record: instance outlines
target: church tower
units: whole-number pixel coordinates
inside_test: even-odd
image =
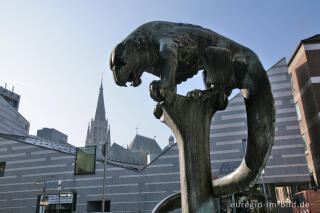
[[[95,115],[94,119],[91,119],[91,121],[88,126],[86,140],[86,146],[97,146],[101,149],[102,149],[102,145],[106,143],[109,150],[111,142],[110,135],[110,125],[108,124],[108,120],[106,120],[105,113],[105,108],[103,95],[103,91],[102,80],[101,82],[97,106]]]

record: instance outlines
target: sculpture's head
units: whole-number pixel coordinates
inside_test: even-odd
[[[131,86],[138,87],[141,83],[141,76],[143,72],[143,69],[141,69],[141,63],[138,62],[141,58],[139,49],[134,41],[129,40],[125,40],[117,45],[113,50],[110,57],[110,69],[112,70],[114,78],[116,84],[120,86],[126,86],[126,83],[131,82]]]

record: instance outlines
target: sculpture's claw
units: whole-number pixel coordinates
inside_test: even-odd
[[[152,81],[149,87],[150,94],[151,98],[157,102],[165,101],[164,100],[164,99],[162,95],[160,94],[164,92],[160,90],[165,90],[166,85],[162,80],[158,81],[154,80],[156,81]]]
[[[153,113],[156,118],[159,119],[160,119],[163,113],[163,111],[160,105],[160,103],[157,103],[154,108],[154,109]]]
[[[198,98],[202,96],[202,91],[201,90],[195,89],[195,90],[188,92],[187,95],[188,98],[194,98],[194,99]]]
[[[227,107],[228,103],[228,99],[224,92],[222,90],[215,88],[209,88],[211,89],[204,90],[200,90],[196,89],[187,93],[187,97],[190,98],[194,99],[198,99],[202,97],[205,98],[213,98],[214,102],[215,105],[217,110],[223,110]]]
[[[160,102],[165,100],[166,91],[169,90],[175,93],[176,91],[176,86],[170,85],[169,82],[161,80],[155,81],[157,80],[153,81],[152,81],[149,88],[150,94],[150,95],[156,102]]]
[[[228,96],[226,95],[224,90],[218,87],[210,87],[212,88],[203,91],[202,94],[205,95],[213,96],[215,101],[214,102],[215,106],[217,110],[222,110],[226,109],[226,108],[228,104]]]

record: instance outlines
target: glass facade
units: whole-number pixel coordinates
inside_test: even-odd
[[[76,148],[75,169],[75,175],[93,174],[95,173],[96,155],[96,146],[89,146],[87,147]]]

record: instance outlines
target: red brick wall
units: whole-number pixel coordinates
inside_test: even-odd
[[[315,174],[315,178],[318,183],[320,183],[320,122],[318,121],[310,126],[313,122],[317,116],[320,110],[320,84],[311,84],[310,77],[320,77],[320,50],[309,50],[301,52],[298,51],[294,57],[300,57],[296,59],[296,64],[290,65],[290,69],[292,81],[294,85],[294,93],[295,97],[299,97],[297,95],[299,92],[301,96],[296,101],[299,107],[301,116],[300,125],[301,132],[304,134],[306,142],[308,152],[307,159],[309,170]],[[304,91],[303,95],[301,91],[302,87]],[[303,43],[301,48],[304,48]]]

